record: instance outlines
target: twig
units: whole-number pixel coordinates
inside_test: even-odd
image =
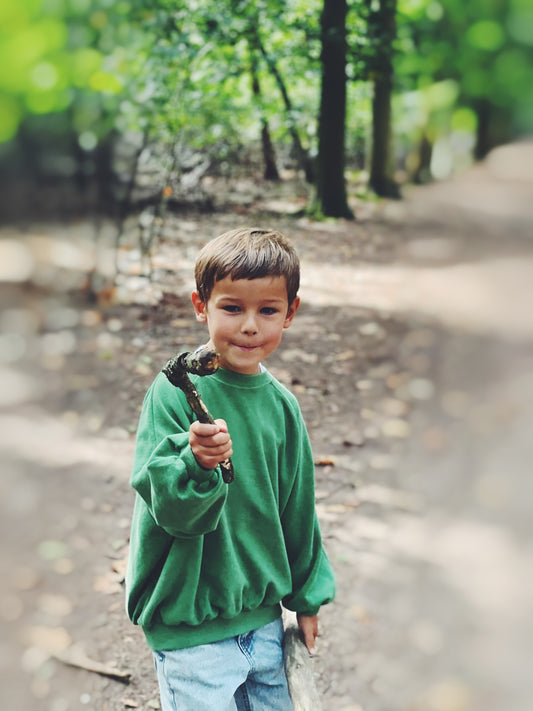
[[[87,657],[83,651],[77,647],[74,646],[64,650],[56,652],[53,655],[57,660],[69,666],[78,668],[117,680],[123,683],[129,683],[131,676],[131,672],[124,670],[117,669],[109,665],[102,664]]]

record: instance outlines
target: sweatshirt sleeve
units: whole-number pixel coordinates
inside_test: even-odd
[[[155,522],[170,535],[177,537],[198,536],[212,531],[216,528],[226,499],[227,487],[224,483],[219,469],[205,470],[197,463],[189,444],[189,428],[193,418],[192,412],[188,411],[185,398],[160,373],[145,396],[139,423],[131,484],[143,500]]]
[[[292,577],[292,592],[282,600],[287,609],[309,616],[316,615],[321,606],[332,601],[335,595],[335,580],[333,571],[322,545],[321,535],[315,509],[314,482],[314,466],[311,448],[306,429],[300,414],[295,425],[295,433],[288,433],[287,441],[289,469],[290,485],[282,503],[281,518]]]

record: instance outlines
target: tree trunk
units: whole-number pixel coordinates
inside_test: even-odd
[[[415,169],[411,178],[412,182],[419,185],[430,183],[432,178],[430,169],[433,150],[432,143],[426,133],[424,132],[421,137],[417,151],[417,164]]]
[[[261,136],[262,150],[264,165],[264,172],[263,176],[265,180],[279,181],[280,178],[276,163],[276,159],[275,150],[270,135],[269,125],[263,109],[261,88],[257,71],[257,61],[255,51],[255,47],[250,47],[250,69],[252,80],[252,89],[254,100],[260,111],[261,115]]]
[[[312,162],[306,150],[302,145],[299,134],[293,115],[293,107],[283,78],[276,63],[267,52],[258,35],[258,47],[267,65],[279,88],[285,107],[289,133],[290,133],[293,143],[294,150],[299,167],[304,171],[307,182],[313,183],[315,178]]]
[[[346,17],[347,9],[346,0],[325,0],[321,20],[322,54],[322,68],[321,91],[318,136],[317,186],[315,210],[325,216],[353,219],[353,214],[348,205],[344,177],[344,167],[346,96]]]
[[[275,150],[271,140],[268,122],[263,118],[262,125],[261,135],[264,166],[264,172],[263,176],[265,180],[274,181],[278,181],[281,179],[277,168]]]
[[[393,43],[396,32],[396,0],[379,0],[379,6],[377,10],[372,10],[369,17],[369,32],[372,39],[380,38],[374,67],[374,90],[372,104],[372,149],[371,154],[369,186],[378,196],[400,198],[399,189],[392,176],[393,172],[391,129],[391,102],[393,86],[393,65],[392,61]]]
[[[513,129],[513,120],[512,111],[505,107],[499,106],[488,98],[482,98],[474,103],[473,108],[477,117],[477,124],[476,143],[474,149],[474,158],[478,161],[482,160],[488,155],[491,150],[512,140],[516,137],[515,129]]]
[[[494,147],[491,132],[491,122],[492,114],[490,102],[486,99],[482,99],[475,103],[474,109],[476,113],[477,120],[476,143],[474,149],[474,157],[476,161],[481,161],[487,156],[490,150]]]

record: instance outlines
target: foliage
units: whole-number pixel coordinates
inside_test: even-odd
[[[533,57],[533,17],[528,0],[471,0],[467,3],[456,0],[399,0],[397,52],[395,58],[397,82],[396,129],[406,143],[424,134],[431,143],[447,141],[449,150],[465,155],[472,149],[482,129],[484,107],[491,115],[491,134],[487,148],[531,132],[533,128],[533,76],[530,68]]]
[[[226,160],[259,140],[261,121],[267,121],[275,143],[291,148],[296,130],[305,150],[316,155],[321,66],[320,18],[324,0],[69,0],[21,0],[0,4],[0,145],[18,138],[68,135],[81,151],[91,152],[114,134],[144,134],[156,140],[210,152],[217,161]],[[469,153],[487,120],[486,139],[494,144],[531,131],[533,120],[533,84],[531,74],[533,14],[526,0],[398,0],[397,35],[393,48],[395,87],[393,126],[400,165],[424,137],[433,145],[444,140]],[[371,84],[389,57],[387,38],[376,20],[376,0],[350,0],[346,26],[348,97],[346,133],[347,160],[359,168],[364,165],[371,111]],[[261,87],[260,97],[252,95],[252,66]]]
[[[6,141],[13,137],[26,117],[68,112],[70,122],[81,137],[81,144],[90,145],[108,130],[120,106],[120,96],[124,94],[137,65],[142,61],[142,55],[135,56],[131,48],[143,45],[143,33],[130,22],[131,3],[124,1],[113,3],[103,0],[20,0],[16,3],[3,3],[0,8],[0,141]]]

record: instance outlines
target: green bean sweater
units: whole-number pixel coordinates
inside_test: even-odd
[[[162,374],[158,375],[145,398],[138,431],[135,460],[131,482],[137,493],[132,523],[130,554],[126,583],[128,615],[133,622],[142,626],[150,647],[159,650],[177,649],[212,642],[248,632],[279,617],[280,605],[311,616],[334,597],[334,577],[323,548],[314,506],[314,468],[309,441],[296,398],[267,371],[251,377],[220,368],[213,376],[192,378],[213,416],[226,420],[233,443],[234,483],[224,484],[219,468],[204,471],[197,463],[188,444],[188,431],[193,415],[182,392],[171,385]]]

